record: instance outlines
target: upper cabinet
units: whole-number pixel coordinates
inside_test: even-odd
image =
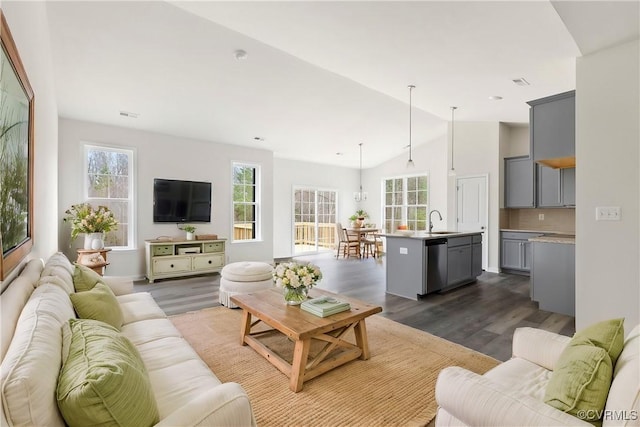
[[[505,208],[533,208],[535,203],[534,194],[534,169],[533,162],[529,156],[518,156],[520,157],[505,158],[504,177],[505,175]]]
[[[568,168],[575,167],[575,90],[528,102],[530,106],[530,151],[532,159],[537,163],[554,168]]]
[[[537,189],[536,206],[540,208],[559,207],[575,207],[575,168],[570,168],[556,169],[537,164]]]

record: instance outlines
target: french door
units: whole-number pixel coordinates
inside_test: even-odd
[[[293,193],[293,229],[292,236],[293,254],[297,255],[327,251],[331,251],[335,248],[336,240],[336,234],[335,227],[337,207],[337,191],[305,187],[294,187]]]

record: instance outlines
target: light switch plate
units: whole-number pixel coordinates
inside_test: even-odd
[[[408,249],[405,247],[400,247],[399,250],[400,254],[406,254],[404,255],[408,254]]]
[[[621,208],[617,206],[615,207],[596,207],[596,221],[620,221],[621,217]]]
[[[541,221],[543,221],[545,216],[543,213],[541,213],[538,215],[538,219]]]

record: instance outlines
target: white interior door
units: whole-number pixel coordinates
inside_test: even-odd
[[[488,193],[487,189],[488,179],[488,175],[476,175],[478,176],[457,177],[456,182],[457,199],[456,208],[457,230],[463,232],[479,231],[483,233],[482,240],[482,266],[485,271],[488,267],[488,236],[487,232],[488,226],[487,222],[488,212]]]

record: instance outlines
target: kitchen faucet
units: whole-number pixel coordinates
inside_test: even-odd
[[[431,211],[429,214],[429,233],[431,233],[433,228],[433,223],[431,218],[431,214],[435,212],[438,214],[440,220],[442,221],[442,217],[440,212],[437,210],[431,210]]]

